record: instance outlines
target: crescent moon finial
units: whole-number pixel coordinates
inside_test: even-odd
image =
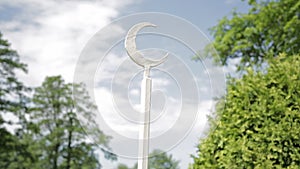
[[[158,60],[154,60],[150,59],[144,57],[141,52],[137,50],[136,45],[136,36],[139,30],[145,27],[155,27],[157,26],[153,24],[148,22],[142,22],[133,26],[128,32],[125,39],[125,48],[130,58],[137,64],[143,67],[148,68],[157,66],[166,61],[166,60],[168,56],[168,52],[165,56]]]

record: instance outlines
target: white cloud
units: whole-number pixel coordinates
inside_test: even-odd
[[[135,96],[139,96],[140,94],[140,90],[136,89],[133,89],[129,91],[129,93]]]
[[[129,104],[115,105],[114,99],[123,100],[127,100],[127,97],[122,97],[121,95],[113,96],[109,89],[101,87],[94,90],[97,95],[95,98],[98,106],[99,114],[103,120],[97,119],[100,125],[105,121],[105,125],[100,128],[106,129],[107,126],[119,134],[126,137],[135,139],[138,138],[138,124],[131,121],[140,117],[135,117],[134,112],[131,114],[122,114],[122,112],[128,112],[133,108],[139,113],[141,106],[139,103],[130,105]],[[172,99],[168,99],[167,106],[162,108],[158,108],[154,107],[152,110],[152,115],[151,122],[153,119],[151,130],[151,137],[156,137],[162,134],[173,126],[179,116],[180,112],[180,103],[178,103],[178,100]]]
[[[89,39],[99,30],[110,22],[114,18],[118,16],[120,8],[130,4],[132,0],[119,1],[115,0],[96,1],[92,0],[88,1],[81,1],[77,0],[63,1],[49,0],[51,1],[29,0],[24,1],[20,0],[5,0],[0,2],[0,6],[12,6],[15,13],[11,20],[0,20],[0,29],[8,40],[12,43],[12,47],[18,51],[23,61],[29,65],[29,74],[21,77],[27,84],[35,86],[40,84],[45,76],[56,75],[61,74],[68,81],[72,81],[75,65],[80,52]]]

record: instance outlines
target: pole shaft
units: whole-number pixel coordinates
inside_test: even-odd
[[[138,169],[148,169],[148,163],[149,145],[150,125],[150,119],[151,99],[151,93],[152,81],[150,77],[146,75],[144,75],[144,77],[142,81],[141,94],[141,100],[142,112],[144,123],[140,126],[139,135],[139,154],[138,165]]]

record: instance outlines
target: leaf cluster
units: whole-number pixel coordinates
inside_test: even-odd
[[[246,75],[239,79],[231,79],[228,85],[227,94],[224,99],[225,106],[223,107],[222,112],[217,112],[218,118],[214,119],[214,123],[217,124],[216,128],[212,128],[207,138],[202,140],[198,147],[199,151],[198,156],[194,158],[193,169],[212,168],[255,168],[259,169],[268,168],[299,168],[300,160],[300,89],[300,55],[289,56],[282,54],[276,58],[269,61],[269,67],[266,73],[256,72],[249,68]]]

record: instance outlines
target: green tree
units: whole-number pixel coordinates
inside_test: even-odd
[[[288,168],[295,169],[300,167],[300,137],[299,133],[300,125],[300,55],[288,56],[281,54],[277,58],[269,60],[269,66],[266,73],[256,72],[249,67],[246,74],[240,79],[231,79],[228,85],[227,93],[225,97],[225,107],[221,108],[217,111],[217,118],[211,120],[218,126],[212,127],[208,137],[201,141],[198,147],[199,151],[198,156],[194,158],[193,169],[212,168],[228,168],[232,169],[239,168]]]
[[[261,1],[249,0],[250,9],[248,14],[233,12],[233,15],[229,17],[224,17],[216,26],[211,29],[211,32],[214,38],[213,43],[207,47],[209,54],[215,56],[218,62],[224,65],[226,65],[231,58],[240,58],[240,63],[237,68],[242,69],[251,66],[259,66],[270,58],[278,56],[281,53],[286,53],[288,56],[300,53],[300,11],[300,0],[275,0]],[[216,52],[211,48],[213,45],[217,52]],[[218,54],[219,58],[215,55]]]
[[[123,164],[119,164],[117,168],[118,169],[129,169],[127,165]]]
[[[43,168],[56,169],[60,168],[69,169],[81,168],[86,169],[91,168],[89,169],[101,168],[96,151],[99,144],[108,147],[108,143],[111,137],[105,135],[102,131],[98,129],[94,120],[94,111],[96,111],[96,106],[92,104],[86,91],[82,85],[67,83],[65,83],[61,76],[55,76],[53,77],[47,77],[43,83],[42,86],[35,89],[33,97],[33,105],[31,109],[31,120],[34,125],[32,126],[33,136],[38,144],[38,146],[33,147],[38,158],[38,162],[34,164],[34,167],[39,168]],[[78,119],[78,115],[84,117],[88,122],[87,126],[83,126],[89,131],[84,131]],[[86,133],[97,135],[98,138],[93,140],[95,142],[88,141]],[[73,91],[77,91],[77,96],[81,98],[75,102],[73,99]],[[110,154],[106,155],[107,158],[114,159],[114,157]]]
[[[179,161],[173,158],[173,156],[161,151],[162,150],[153,150],[149,155],[149,162],[148,160],[149,165],[149,169],[179,169]],[[137,162],[133,168],[133,169],[137,169]]]
[[[198,146],[198,154],[194,158],[193,168],[197,169],[208,168],[299,168],[300,160],[300,141],[299,137],[300,117],[299,109],[300,97],[299,91],[300,73],[299,52],[300,32],[299,28],[300,22],[300,2],[296,0],[277,0],[261,1],[249,0],[248,2],[251,8],[247,14],[243,14],[234,12],[231,18],[223,18],[218,25],[211,29],[215,39],[211,45],[207,47],[209,53],[217,58],[216,53],[221,57],[217,61],[225,66],[231,58],[239,58],[241,62],[237,65],[240,70],[245,70],[245,75],[240,79],[230,79],[227,88],[227,94],[219,102],[216,108],[215,117],[211,119],[211,127],[207,137],[201,140]],[[261,69],[256,69],[263,63],[268,63]],[[217,52],[211,51],[213,45]]]
[[[16,72],[27,73],[26,65],[21,62],[19,56],[16,51],[12,50],[8,41],[3,39],[1,32],[0,34],[0,168],[24,168],[26,164],[30,159],[31,155],[27,150],[27,145],[22,142],[23,129],[25,129],[26,125],[26,120],[25,116],[26,108],[26,104],[28,103],[28,99],[25,95],[26,91],[28,90],[21,81],[17,79]],[[7,128],[15,128],[15,131],[8,131]]]

